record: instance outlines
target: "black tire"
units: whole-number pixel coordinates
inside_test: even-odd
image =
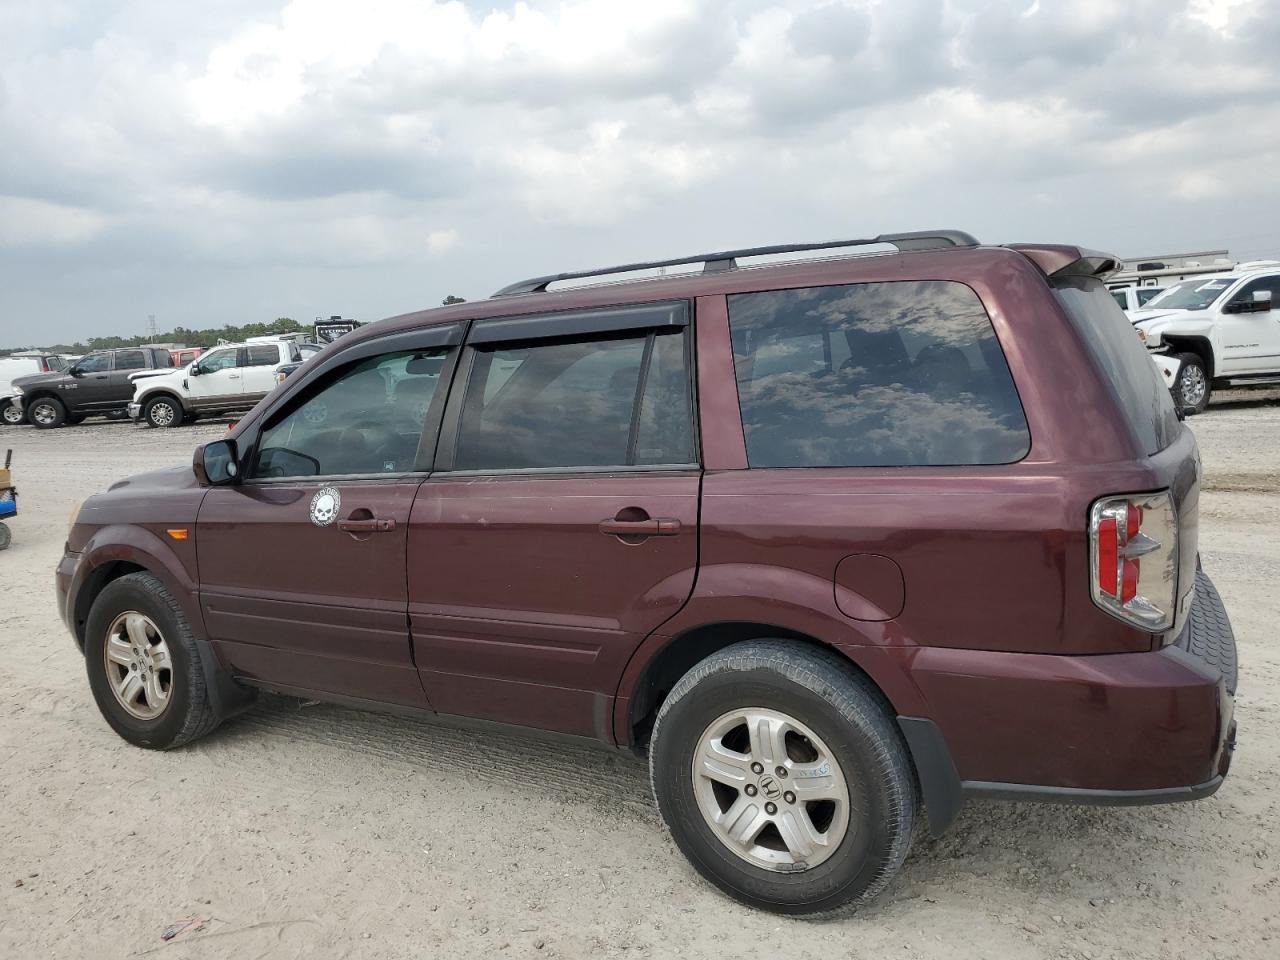
[[[144,422],[151,428],[170,428],[183,424],[184,414],[181,403],[171,395],[161,394],[148,400],[143,406],[142,415]]]
[[[108,420],[115,421],[123,420],[127,418],[127,411],[123,410],[112,410],[105,413],[105,416]]]
[[[160,581],[149,573],[133,573],[107,584],[95,600],[87,620],[84,651],[90,688],[100,710],[110,726],[125,740],[140,747],[163,750],[178,747],[204,736],[217,727],[221,720],[211,703],[196,643],[179,606]],[[105,652],[108,630],[118,615],[134,610],[151,619],[167,644],[172,662],[168,703],[156,719],[146,720],[134,717],[123,707],[112,690],[107,675]]]
[[[909,850],[918,803],[915,782],[905,745],[891,715],[868,684],[833,652],[785,641],[761,640],[733,645],[697,664],[678,682],[659,710],[650,745],[650,778],[658,808],[676,844],[700,873],[731,897],[754,907],[792,915],[826,916],[851,913],[880,894],[900,868]],[[716,835],[699,806],[692,763],[703,733],[726,714],[745,708],[760,708],[780,712],[801,722],[822,740],[841,770],[848,794],[849,826],[832,854],[812,867],[789,864],[785,871],[768,869],[743,858]],[[757,788],[751,785],[743,789],[755,797]],[[759,796],[765,796],[766,785],[761,781]]]
[[[10,545],[12,536],[7,524],[0,522],[0,551],[7,549]]]
[[[2,409],[0,409],[0,421],[6,425],[13,426],[22,425],[28,423],[25,411],[15,403],[6,401]]]
[[[1207,407],[1212,390],[1211,384],[1203,359],[1196,353],[1182,353],[1174,356],[1182,363],[1173,392],[1175,403],[1179,404],[1186,415],[1200,414]],[[1189,396],[1199,399],[1189,400]]]
[[[62,402],[56,398],[41,396],[26,405],[28,420],[38,429],[50,429],[61,426],[65,423],[67,411]]]
[[[78,425],[84,422],[87,415],[81,414],[72,414],[68,413],[65,420],[65,425]]]

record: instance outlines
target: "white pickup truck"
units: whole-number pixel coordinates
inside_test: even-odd
[[[128,407],[129,417],[153,427],[173,427],[195,419],[200,415],[234,413],[250,409],[276,386],[276,370],[283,365],[302,361],[298,346],[290,341],[259,341],[249,343],[227,344],[212,348],[190,363],[177,369],[156,373],[141,373],[133,376],[134,398]]]
[[[1213,389],[1280,386],[1280,261],[1261,264],[1243,264],[1229,272],[1205,275],[1175,284],[1128,316],[1149,350],[1182,363],[1172,389],[1176,399],[1187,413],[1198,413],[1206,407]]]

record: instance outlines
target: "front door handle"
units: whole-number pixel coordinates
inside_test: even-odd
[[[625,537],[673,536],[679,533],[681,525],[679,520],[674,518],[652,518],[641,520],[621,520],[615,518],[602,521],[598,526],[601,534]]]
[[[371,518],[369,519],[353,519],[339,520],[337,524],[339,530],[350,532],[388,532],[396,530],[396,521],[392,519],[385,519]]]

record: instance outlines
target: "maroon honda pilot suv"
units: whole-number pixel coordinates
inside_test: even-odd
[[[130,743],[161,750],[191,742],[250,704],[258,688],[381,709],[418,711],[552,731],[647,755],[657,805],[676,843],[704,877],[743,902],[794,915],[847,911],[874,898],[899,870],[918,824],[943,832],[969,797],[1131,805],[1206,798],[1221,786],[1234,744],[1235,643],[1219,596],[1198,562],[1199,453],[1148,356],[1103,284],[1117,259],[1066,245],[985,246],[955,230],[743,250],[522,281],[483,301],[412,313],[369,325],[329,346],[187,466],[124,479],[80,507],[56,573],[59,608],[85,658],[91,691],[108,723]],[[685,272],[590,285],[580,281],[665,267]]]

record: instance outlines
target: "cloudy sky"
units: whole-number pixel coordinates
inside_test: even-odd
[[[153,313],[162,329],[337,314],[366,320],[436,304],[448,293],[475,299],[525,275],[716,248],[934,227],[963,227],[988,242],[1071,241],[1129,255],[1228,247],[1238,256],[1280,255],[1280,0],[528,0],[516,4],[492,0],[202,0],[0,0],[0,346],[142,331]]]

